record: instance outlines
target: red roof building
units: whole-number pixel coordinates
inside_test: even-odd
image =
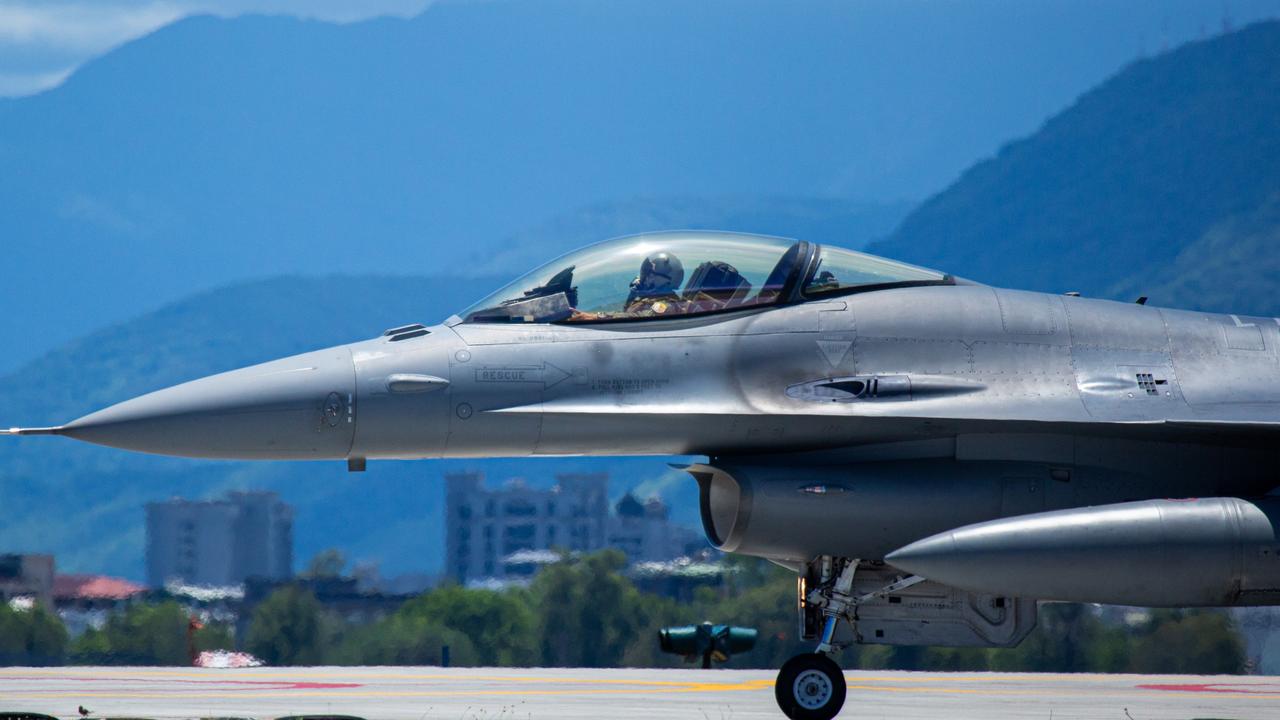
[[[145,586],[119,578],[100,575],[74,574],[60,574],[54,577],[53,588],[53,595],[56,602],[105,600],[110,601],[126,600],[147,590]]]

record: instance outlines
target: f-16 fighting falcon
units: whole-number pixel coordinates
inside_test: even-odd
[[[9,429],[13,435],[52,434],[142,452],[205,458],[345,460],[353,471],[374,459],[550,455],[692,455],[707,459],[684,468],[699,485],[702,523],[710,543],[723,550],[767,558],[796,572],[799,631],[816,646],[782,666],[774,689],[783,712],[790,718],[833,718],[844,702],[846,683],[831,653],[850,643],[1013,647],[1033,629],[1040,600],[1159,606],[1280,605],[1280,498],[1270,498],[1280,462],[1280,321],[997,288],[882,258],[808,242],[730,233],[673,232],[620,238],[578,250],[530,273],[438,326],[405,325],[368,340],[216,375],[132,399],[57,427]]]

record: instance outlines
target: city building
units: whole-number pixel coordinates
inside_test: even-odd
[[[57,613],[72,638],[77,637],[90,628],[101,629],[111,613],[122,611],[129,603],[146,597],[147,590],[145,586],[120,578],[100,575],[82,574],[58,574],[53,581],[53,597]]]
[[[705,545],[700,534],[688,528],[674,525],[669,522],[669,508],[660,498],[653,497],[642,503],[629,491],[617,503],[609,525],[608,546],[622,550],[627,555],[629,563],[660,562],[686,555]]]
[[[446,475],[446,575],[464,585],[528,577],[555,555],[550,551],[593,552],[612,546],[622,550],[631,562],[668,560],[685,553],[690,546],[697,547],[702,541],[694,531],[671,524],[667,507],[657,498],[642,502],[628,492],[617,505],[617,514],[611,516],[607,497],[608,473],[565,473],[557,475],[557,485],[548,489],[535,489],[520,480],[512,480],[495,489],[486,488],[481,473],[465,472]]]
[[[191,500],[178,498],[146,505],[147,527],[146,554],[148,584],[156,589],[171,583],[206,586],[239,586],[252,577],[282,580],[292,577],[293,558],[292,509],[273,492],[245,492],[235,491],[218,500]]]
[[[446,475],[446,573],[461,583],[480,579],[505,577],[504,558],[523,550],[544,550],[555,548],[587,552],[605,547],[607,534],[608,512],[607,490],[607,473],[561,474],[555,487],[545,490],[531,488],[519,479],[510,481],[498,490],[484,487],[483,475],[474,471]]]
[[[54,576],[54,559],[52,555],[42,554],[0,554],[0,601],[8,602],[15,599],[21,598],[40,603],[47,608],[52,608]]]

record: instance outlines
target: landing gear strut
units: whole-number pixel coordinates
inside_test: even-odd
[[[841,667],[827,655],[843,647],[834,640],[839,620],[856,621],[856,606],[860,603],[880,598],[924,581],[919,575],[901,578],[872,592],[857,596],[853,592],[853,580],[859,561],[853,558],[839,558],[824,556],[814,561],[803,571],[799,580],[799,604],[802,636],[820,638],[815,652],[798,655],[787,661],[781,668],[775,683],[775,697],[782,712],[793,720],[831,720],[841,711],[846,695],[846,684]],[[820,636],[815,631],[819,617],[821,621]]]

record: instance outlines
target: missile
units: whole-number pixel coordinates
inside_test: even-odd
[[[1183,500],[1149,500],[1038,513],[973,524],[915,541],[885,556],[892,566],[940,583],[983,594],[1078,602],[1173,607],[1273,604],[1280,600],[1280,499],[1203,498]]]

